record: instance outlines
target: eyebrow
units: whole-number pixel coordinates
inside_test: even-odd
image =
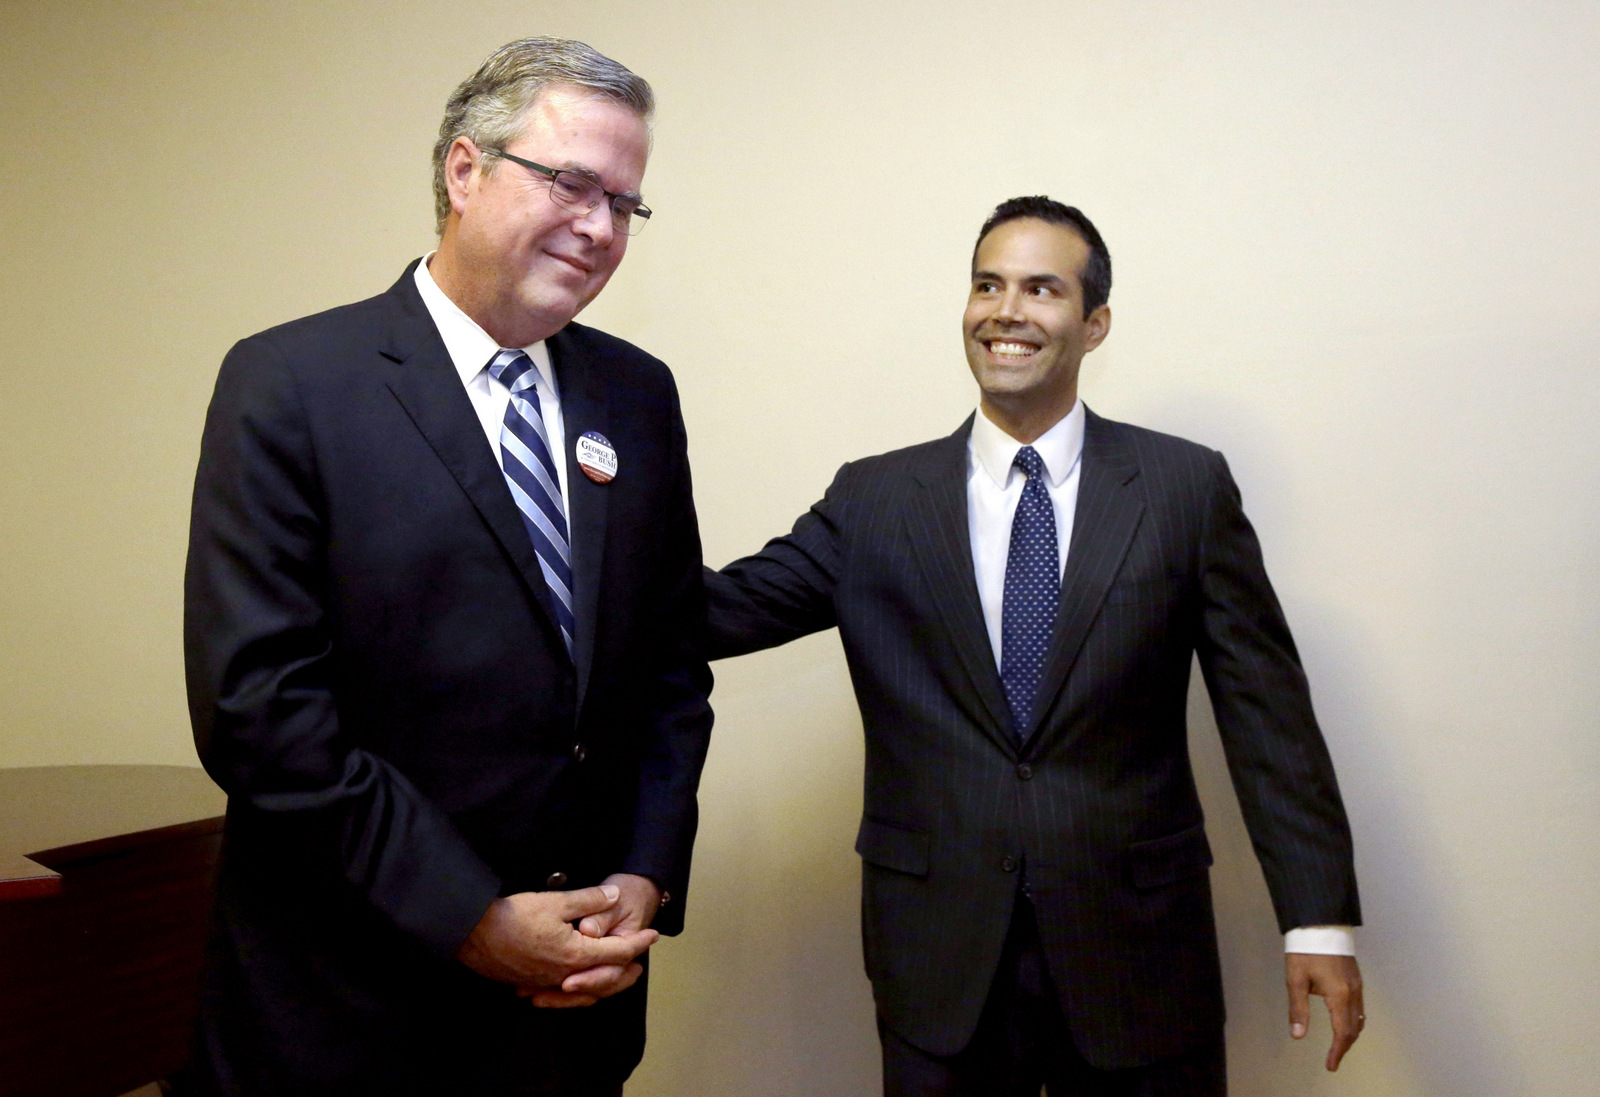
[[[1018,280],[1026,284],[1056,284],[1067,285],[1066,280],[1055,274],[1042,273],[1025,276]],[[1005,281],[1004,276],[996,272],[984,270],[973,271],[972,277],[973,281],[985,280],[990,281]]]
[[[568,160],[563,163],[547,165],[558,170],[571,172],[584,176],[599,185],[605,190],[604,185],[597,172],[587,166],[577,162]],[[617,192],[620,197],[643,204],[642,195],[636,191],[629,191],[625,192]]]

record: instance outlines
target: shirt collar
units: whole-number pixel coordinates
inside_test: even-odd
[[[1084,436],[1085,415],[1084,406],[1078,399],[1071,411],[1031,444],[1043,461],[1046,478],[1052,487],[1059,487],[1076,466],[1081,458]],[[969,439],[969,455],[1001,489],[1005,487],[1014,468],[1013,463],[1023,445],[990,420],[980,406],[975,416]]]
[[[497,342],[453,302],[437,285],[428,269],[434,251],[419,260],[414,276],[416,286],[464,385],[470,386],[480,373],[484,371],[501,348]],[[550,392],[554,392],[554,378],[546,342],[541,340],[522,348],[528,355]]]

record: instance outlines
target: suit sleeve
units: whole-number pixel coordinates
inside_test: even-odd
[[[823,498],[798,519],[788,535],[773,539],[757,554],[733,561],[720,571],[705,570],[708,605],[708,657],[720,659],[773,647],[837,625],[833,597],[841,579],[844,528],[853,503],[849,500],[852,465],[841,469]]]
[[[1267,577],[1258,540],[1242,509],[1239,492],[1220,453],[1209,454],[1211,482],[1201,551],[1202,616],[1196,650],[1214,709],[1232,779],[1283,932],[1303,925],[1359,925],[1361,917],[1354,871],[1350,830],[1327,748],[1314,716],[1307,681],[1280,606]]]
[[[631,845],[620,871],[652,878],[671,898],[660,910],[652,926],[667,935],[682,932],[693,842],[698,825],[697,788],[708,748],[713,716],[708,700],[712,682],[704,651],[705,594],[701,578],[702,558],[681,410],[675,390],[671,396],[672,467],[665,481],[670,495],[660,539],[662,562],[647,647],[655,659],[641,685],[649,692],[647,741],[641,763]]]
[[[184,632],[188,696],[196,743],[203,766],[230,797],[230,826],[242,821],[292,849],[308,871],[336,874],[394,925],[438,955],[452,956],[494,898],[500,882],[442,812],[383,759],[354,745],[342,730],[333,689],[338,664],[329,621],[328,526],[312,439],[291,368],[267,336],[238,343],[224,361],[207,417],[194,492],[185,586]]]

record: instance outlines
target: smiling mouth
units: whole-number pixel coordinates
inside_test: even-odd
[[[585,274],[593,273],[593,266],[573,257],[557,253],[546,252],[552,257],[568,265]]]
[[[991,356],[1000,361],[1021,362],[1033,356],[1040,348],[1037,344],[1013,340],[988,340],[985,345]]]

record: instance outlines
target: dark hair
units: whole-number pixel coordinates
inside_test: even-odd
[[[993,229],[1009,221],[1030,218],[1073,228],[1089,247],[1089,255],[1079,276],[1085,319],[1094,310],[1107,302],[1112,282],[1111,263],[1109,252],[1098,230],[1080,210],[1041,195],[1008,199],[996,207],[983,225],[973,249],[972,270],[976,271],[977,248]]]

